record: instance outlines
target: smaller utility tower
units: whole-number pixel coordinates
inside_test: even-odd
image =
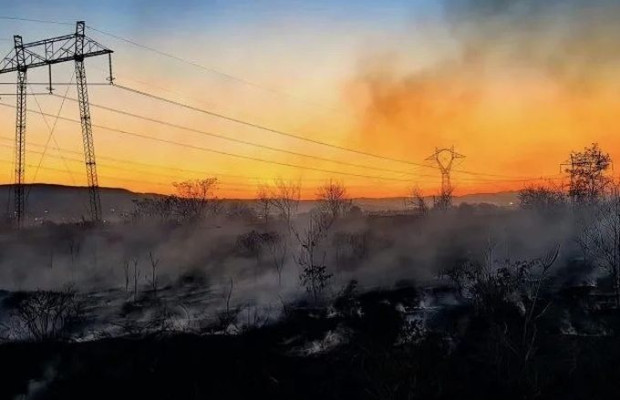
[[[450,175],[455,159],[460,159],[465,157],[465,156],[454,151],[454,146],[448,148],[436,148],[434,153],[425,160],[430,161],[434,161],[437,165],[442,174],[441,193],[442,197],[450,195],[453,189],[451,184]]]

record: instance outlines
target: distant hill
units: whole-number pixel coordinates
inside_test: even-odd
[[[29,215],[35,218],[43,218],[57,222],[73,220],[79,220],[83,217],[89,218],[89,196],[87,187],[81,187],[50,184],[29,184],[25,189],[27,196],[26,210]],[[100,188],[103,219],[118,219],[122,212],[133,210],[133,201],[153,194],[135,193],[125,189],[115,188]],[[0,205],[2,214],[6,213],[11,185],[0,185]]]
[[[27,211],[30,216],[58,222],[79,220],[83,217],[88,217],[88,188],[50,184],[32,184],[26,185],[27,201]],[[124,213],[133,210],[133,201],[147,197],[158,196],[157,194],[143,193],[138,193],[119,188],[100,188],[103,217],[107,220],[116,220]],[[468,203],[487,203],[499,206],[509,206],[517,202],[517,192],[501,192],[497,193],[472,194],[456,197],[453,204]],[[404,198],[400,197],[393,198],[360,198],[354,199],[354,203],[367,212],[389,211],[395,211],[404,209]],[[0,185],[0,213],[4,214],[8,208],[9,193],[11,185]],[[308,212],[314,205],[314,201],[303,201],[300,208],[299,212]],[[428,203],[432,205],[432,198],[427,198]],[[239,200],[245,202],[252,203],[252,200]]]

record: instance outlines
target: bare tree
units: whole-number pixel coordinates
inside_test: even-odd
[[[437,196],[433,196],[433,209],[435,209],[444,212],[448,210],[452,207],[453,193],[454,189],[455,188],[451,187],[444,190]]]
[[[203,218],[208,210],[214,213],[217,209],[217,200],[214,195],[217,183],[217,178],[208,178],[204,179],[197,179],[185,181],[178,183],[172,183],[177,191],[176,202],[177,213],[182,220],[199,220]]]
[[[300,282],[312,296],[316,304],[320,295],[327,285],[333,274],[327,272],[327,268],[325,264],[326,253],[324,251],[319,256],[321,241],[326,238],[329,229],[334,220],[331,215],[316,210],[310,217],[307,227],[302,233],[294,232],[296,238],[300,245],[300,253],[297,262],[303,269],[300,275]]]
[[[320,187],[317,192],[317,199],[319,203],[319,207],[323,213],[330,215],[332,219],[336,219],[349,212],[352,206],[352,201],[348,198],[346,188],[343,183],[331,180]]]
[[[428,207],[425,200],[419,187],[414,187],[411,191],[409,195],[405,199],[405,206],[411,208],[416,215],[426,215],[428,211]]]
[[[566,204],[566,195],[560,188],[549,185],[531,185],[520,190],[518,196],[521,209],[534,210],[545,213],[561,210]]]
[[[257,190],[256,200],[257,202],[257,213],[260,219],[262,219],[266,224],[269,220],[271,207],[272,205],[272,200],[270,194],[269,188],[264,185],[260,185]]]
[[[222,330],[227,330],[231,325],[236,330],[236,326],[234,324],[240,311],[239,308],[231,308],[231,298],[233,293],[234,287],[234,281],[230,277],[227,291],[223,295],[225,308],[218,313],[218,325],[215,329]]]
[[[277,233],[271,236],[266,242],[266,248],[270,256],[277,273],[278,277],[278,285],[281,286],[281,279],[282,271],[285,265],[288,256],[289,244],[287,238]]]
[[[129,288],[130,275],[129,270],[129,260],[125,259],[123,262],[124,275],[125,283],[125,292],[128,292]]]
[[[616,307],[620,307],[620,195],[618,188],[614,188],[613,195],[606,201],[597,204],[593,214],[580,230],[581,233],[578,239],[584,254],[596,265],[606,270],[612,278]]]
[[[151,281],[150,279],[151,288],[153,292],[154,296],[157,296],[158,279],[157,276],[157,268],[160,260],[154,257],[152,252],[149,252],[149,259],[151,267]]]
[[[492,251],[485,253],[485,261],[481,263],[467,262],[450,269],[446,274],[466,297],[472,301],[478,314],[487,317],[492,327],[489,331],[495,338],[498,344],[519,360],[523,373],[529,366],[537,347],[539,321],[547,312],[551,303],[542,296],[543,290],[549,276],[549,272],[559,255],[560,246],[556,247],[544,256],[533,260],[512,262],[508,260],[500,261],[492,260]],[[519,318],[514,320],[505,312],[509,308],[518,309]]]
[[[62,338],[68,331],[73,326],[79,322],[83,314],[81,303],[78,301],[76,292],[71,288],[66,288],[68,289],[58,292],[38,290],[25,296],[17,305],[16,311],[15,315],[20,324],[30,335],[34,339],[39,341]]]
[[[569,196],[577,203],[591,203],[596,201],[603,196],[611,183],[611,179],[606,174],[611,164],[611,158],[609,154],[603,152],[595,142],[594,144],[580,152],[572,152],[570,155],[570,161],[565,171],[570,177]]]
[[[137,302],[138,286],[139,273],[138,266],[138,260],[139,259],[135,258],[131,261],[133,261],[133,267],[134,287],[133,298],[134,302]]]
[[[273,185],[268,187],[268,188],[271,205],[279,214],[282,219],[286,222],[289,227],[291,226],[292,218],[298,210],[301,193],[301,186],[300,182],[290,181],[285,181],[280,178],[276,178]]]

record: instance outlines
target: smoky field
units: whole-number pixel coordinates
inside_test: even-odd
[[[222,313],[236,314],[229,328],[241,329],[248,324],[247,318],[268,321],[277,320],[288,303],[307,302],[309,306],[323,304],[336,296],[353,280],[363,290],[389,289],[403,285],[423,287],[447,284],[449,280],[442,275],[446,267],[462,260],[482,260],[485,256],[501,260],[527,260],[543,256],[559,244],[570,240],[572,222],[563,218],[541,220],[530,212],[505,210],[492,206],[463,206],[446,213],[391,215],[368,215],[352,212],[332,222],[320,221],[313,212],[295,216],[289,224],[276,218],[272,221],[248,221],[246,217],[222,216],[198,224],[158,223],[147,221],[92,227],[80,225],[53,225],[29,229],[4,236],[1,273],[2,295],[7,308],[2,315],[4,334],[11,339],[27,339],[29,332],[14,328],[16,317],[11,307],[33,294],[53,303],[55,293],[68,295],[80,305],[85,330],[80,333],[80,340],[94,339],[102,335],[121,335],[124,329],[139,328],[135,323],[142,322],[146,331],[165,314],[166,329],[185,331],[199,330],[217,322]],[[568,256],[572,244],[568,243],[562,253],[563,258]],[[591,279],[588,274],[574,279]]]
[[[356,205],[340,181],[324,184],[313,207],[300,211],[299,183],[282,181],[260,188],[255,202],[222,202],[213,197],[214,179],[183,182],[177,195],[140,198],[120,219],[101,224],[48,222],[16,230],[5,228],[0,239],[0,357],[4,360],[0,393],[11,398],[244,398],[258,394],[272,398],[366,398],[371,399],[450,398],[605,398],[617,388],[619,284],[620,202],[614,183],[576,179],[592,169],[574,171],[573,187],[567,192],[552,186],[528,186],[519,193],[519,203],[509,208],[488,204],[454,204],[450,192],[434,198],[432,204],[414,189],[401,211],[369,212]],[[590,157],[603,156],[595,146],[581,154]]]

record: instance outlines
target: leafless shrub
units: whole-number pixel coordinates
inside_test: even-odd
[[[454,189],[452,186],[441,192],[438,196],[433,196],[433,209],[443,212],[449,210],[452,206],[453,195]]]
[[[332,215],[319,211],[315,211],[311,216],[305,229],[302,233],[294,232],[296,238],[300,245],[300,253],[297,262],[302,268],[300,276],[300,282],[312,296],[315,303],[317,303],[320,295],[327,285],[333,274],[327,272],[327,268],[325,264],[326,254],[324,250],[319,256],[321,242],[325,239],[331,226],[334,221]]]
[[[133,278],[134,284],[133,299],[135,303],[137,301],[138,291],[138,283],[140,272],[138,269],[138,264],[139,262],[137,258],[133,258]]]
[[[217,212],[218,202],[214,195],[214,191],[217,183],[217,178],[208,178],[206,179],[198,179],[185,181],[178,183],[172,183],[177,191],[176,201],[177,203],[176,208],[180,219],[186,221],[196,221],[202,219],[208,210],[213,213]]]
[[[286,222],[287,226],[291,226],[292,219],[298,209],[301,195],[301,186],[300,182],[288,181],[287,182],[280,178],[274,180],[273,186],[264,186],[265,193],[268,193],[268,197],[271,207],[273,207],[282,219]]]
[[[149,260],[151,267],[151,274],[150,285],[154,296],[157,296],[158,281],[157,270],[158,265],[160,260],[154,257],[152,252],[149,252]]]
[[[620,307],[620,195],[618,188],[614,188],[614,193],[608,200],[598,203],[593,210],[593,214],[587,218],[580,230],[578,241],[585,256],[592,261],[594,265],[602,268],[608,272],[612,279],[616,307]]]
[[[256,198],[257,206],[257,212],[258,216],[264,223],[268,222],[270,217],[272,204],[272,199],[270,193],[269,187],[264,185],[260,185],[257,190]]]
[[[566,196],[561,188],[548,185],[530,185],[521,190],[518,195],[520,207],[524,209],[548,213],[560,210],[566,205]]]
[[[425,201],[421,191],[418,187],[414,187],[411,191],[409,195],[405,199],[405,206],[412,209],[413,212],[417,215],[426,215],[428,212],[428,206]]]
[[[82,304],[78,300],[76,292],[71,288],[58,292],[38,290],[34,292],[25,294],[23,298],[18,302],[14,315],[18,322],[18,325],[24,328],[31,338],[37,341],[52,340],[58,340],[66,337],[72,328],[82,320],[83,316]]]
[[[125,292],[128,292],[129,290],[130,273],[129,270],[129,260],[125,259],[123,262],[124,281],[125,283]]]
[[[228,288],[225,293],[224,297],[225,303],[225,307],[218,315],[218,330],[228,330],[231,326],[236,330],[235,323],[239,310],[238,308],[231,308],[231,298],[233,293],[234,287],[234,282],[232,278],[230,278]]]
[[[176,194],[167,196],[154,196],[134,201],[134,210],[129,216],[131,221],[136,222],[143,220],[153,220],[161,223],[178,222],[196,222],[202,220],[208,213],[215,214],[219,211],[219,201],[214,194],[217,184],[217,178],[206,178],[172,183],[177,192]]]
[[[499,345],[505,348],[526,367],[537,349],[538,321],[547,311],[551,303],[542,299],[541,292],[549,274],[550,269],[558,258],[559,246],[541,258],[527,261],[511,262],[507,260],[501,262],[493,261],[480,264],[472,263],[466,263],[449,271],[447,275],[455,282],[458,288],[470,298],[479,314],[488,317],[493,328],[492,332]],[[519,318],[517,322],[510,321],[507,312],[507,306],[519,310]]]
[[[281,278],[282,272],[287,260],[288,256],[289,244],[287,238],[277,233],[275,233],[268,238],[270,239],[265,242],[266,247],[278,276],[278,285],[281,286]]]
[[[346,188],[343,183],[330,180],[330,181],[318,188],[317,198],[321,212],[331,216],[331,218],[336,219],[348,213],[352,206],[352,201],[348,198]]]
[[[612,182],[611,178],[605,174],[611,165],[611,158],[609,154],[603,152],[598,145],[595,143],[580,152],[572,152],[570,155],[570,161],[565,171],[570,177],[569,195],[575,203],[582,204],[592,203],[597,201],[606,194],[608,189]]]

